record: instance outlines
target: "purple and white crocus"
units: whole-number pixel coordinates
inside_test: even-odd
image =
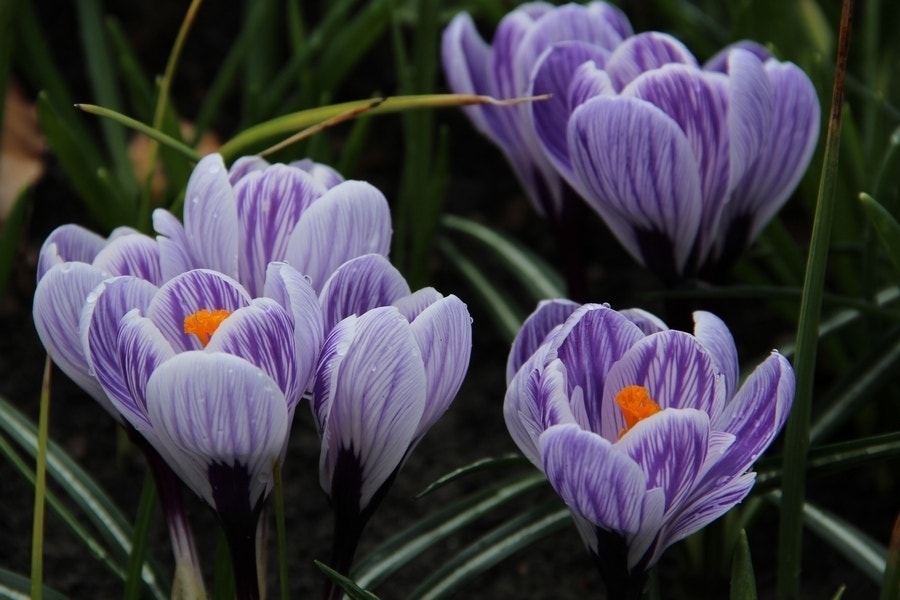
[[[820,110],[817,94],[809,78],[795,64],[777,61],[764,47],[745,41],[726,48],[702,67],[682,43],[667,34],[649,32],[632,36],[614,49],[577,40],[554,45],[535,62],[528,94],[552,94],[551,101],[529,104],[536,139],[557,172],[600,214],[618,240],[634,258],[670,283],[697,276],[714,279],[751,243],[790,196],[808,166],[818,138]]]
[[[320,297],[324,309],[326,326],[335,323],[325,341],[313,385],[312,409],[322,442],[319,465],[320,482],[335,511],[335,529],[331,567],[347,574],[362,531],[414,447],[447,409],[459,390],[469,363],[472,342],[471,319],[465,304],[454,295],[444,296],[430,287],[411,293],[401,274],[381,255],[369,255],[344,263],[327,282]]]
[[[503,411],[510,434],[524,455],[544,473],[552,486],[569,507],[582,538],[599,565],[611,598],[639,598],[648,568],[657,562],[665,549],[719,517],[749,494],[756,475],[748,470],[783,427],[794,396],[794,374],[787,360],[775,351],[761,363],[739,388],[737,351],[731,333],[719,318],[707,312],[694,312],[694,335],[669,329],[656,317],[638,309],[618,312],[604,305],[547,301],[530,316],[513,345],[508,364],[509,385]]]
[[[159,236],[162,278],[166,280],[194,268],[212,268],[240,282],[252,296],[262,295],[268,264],[273,261],[286,262],[309,278],[317,291],[337,267],[349,259],[371,253],[388,254],[392,232],[389,208],[382,193],[364,181],[346,181],[330,167],[306,160],[288,164],[270,164],[258,157],[242,157],[227,170],[220,154],[210,154],[197,164],[188,183],[185,195],[183,224],[167,210],[154,210],[153,225]]]

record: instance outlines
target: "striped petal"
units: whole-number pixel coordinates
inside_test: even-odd
[[[407,319],[410,322],[414,321],[425,309],[444,298],[445,297],[433,288],[427,287],[416,291],[397,300],[392,303]]]
[[[410,294],[409,286],[397,269],[381,254],[370,254],[352,259],[341,265],[323,285],[319,298],[322,307],[326,332],[338,322],[349,315],[360,315],[375,307],[387,306]]]
[[[190,246],[183,225],[174,215],[163,209],[156,209],[153,213],[153,226],[158,235],[156,239],[158,244],[161,276],[161,281],[167,281],[182,273],[186,272],[196,267],[190,253]]]
[[[58,227],[47,237],[43,243],[38,256],[37,277],[39,281],[55,265],[65,262],[80,262],[90,264],[108,242],[99,235],[81,226],[73,224],[67,224]]]
[[[325,190],[329,189],[344,181],[344,177],[334,169],[327,165],[315,162],[307,158],[289,163],[290,167],[301,169],[307,173]]]
[[[494,95],[488,70],[490,62],[490,47],[478,34],[470,14],[460,12],[450,23],[442,34],[441,54],[443,67],[448,86],[455,94]],[[463,109],[478,130],[487,136],[499,136],[488,123],[480,106],[471,106]]]
[[[566,299],[540,301],[534,312],[527,317],[513,343],[507,362],[506,376],[508,385],[519,369],[536,351],[543,342],[550,331],[562,324],[581,305]]]
[[[201,159],[193,171],[185,192],[184,213],[184,228],[190,249],[190,253],[197,263],[193,266],[213,269],[234,278],[238,278],[238,219],[235,195],[232,187],[221,155],[211,154]]]
[[[667,64],[678,63],[694,66],[698,66],[695,58],[687,48],[678,40],[670,35],[658,32],[645,32],[630,37],[617,46],[607,62],[605,69],[609,75],[616,90],[621,90],[639,75]]]
[[[118,237],[105,246],[97,255],[93,261],[94,266],[114,276],[123,275],[129,275],[146,280],[155,285],[160,285],[162,281],[162,274],[160,266],[160,251],[157,242],[150,237],[140,234],[132,234]]]
[[[725,398],[730,400],[736,393],[739,373],[739,363],[736,345],[729,329],[721,319],[712,313],[704,311],[695,311],[693,315],[694,325],[694,336],[707,350],[715,365],[716,370],[724,375],[725,383]]]

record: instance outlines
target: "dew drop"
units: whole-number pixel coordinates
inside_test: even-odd
[[[95,303],[97,300],[99,295],[95,292],[90,292],[86,298],[86,303],[91,304]]]
[[[191,199],[191,203],[194,204],[198,204],[199,202],[199,196],[195,196]]]

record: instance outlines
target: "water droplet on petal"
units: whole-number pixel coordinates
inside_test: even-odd
[[[99,294],[95,292],[90,292],[86,298],[86,303],[91,304],[96,302],[98,298]]]
[[[194,204],[198,204],[199,202],[199,196],[194,196],[193,198],[192,196],[191,203]]]

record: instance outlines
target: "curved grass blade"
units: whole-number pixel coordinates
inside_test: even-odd
[[[35,462],[34,483],[35,494],[34,499],[31,568],[31,595],[34,600],[41,600],[43,584],[43,552],[45,501],[47,488],[46,483],[46,472],[50,399],[50,384],[51,362],[48,354],[45,359],[40,398],[39,419]]]
[[[422,600],[436,600],[447,597],[457,592],[472,580],[515,553],[541,539],[572,525],[568,508],[559,508],[560,502],[555,499],[530,509],[483,536],[447,562],[429,577],[409,595],[409,599]]]
[[[900,223],[880,204],[873,198],[865,193],[860,193],[859,198],[868,217],[875,229],[892,263],[900,271]]]
[[[142,585],[142,573],[145,560],[150,522],[154,512],[157,495],[157,489],[152,475],[148,472],[143,483],[141,496],[139,501],[132,540],[132,550],[129,557],[123,596],[123,600],[137,600],[140,596]]]
[[[758,596],[749,545],[746,531],[742,529],[739,533],[732,564],[730,588],[731,586],[730,600],[756,600]]]
[[[50,441],[47,456],[48,474],[82,510],[89,521],[96,527],[109,546],[111,555],[123,564],[131,552],[133,531],[128,522],[112,501],[86,473],[54,442]],[[0,397],[0,428],[33,458],[36,454],[37,442],[35,426],[4,399]],[[168,595],[161,590],[167,587],[158,568],[152,564],[143,566],[143,580],[156,597],[163,599]]]
[[[508,272],[516,278],[530,294],[535,302],[544,299],[566,297],[565,286],[562,276],[540,257],[516,241],[474,221],[453,215],[445,215],[441,220],[442,226],[451,231],[464,235],[490,249],[503,263],[508,268]]]
[[[524,476],[502,482],[471,494],[431,514],[392,537],[361,560],[350,574],[358,585],[373,589],[402,567],[421,555],[423,551],[490,512],[544,483],[546,479],[539,473],[530,473]]]
[[[11,600],[30,600],[31,581],[26,577],[2,568],[0,568],[0,598]],[[68,597],[46,586],[42,587],[43,600],[68,600]]]
[[[498,467],[503,468],[516,465],[526,465],[530,464],[521,454],[515,453],[511,453],[496,457],[489,457],[481,459],[467,465],[454,470],[442,476],[430,484],[422,491],[417,494],[416,499],[421,498],[439,488],[473,473]]]
[[[318,560],[314,560],[315,565],[326,575],[326,577],[338,585],[346,594],[352,600],[380,600],[377,596],[361,587],[349,578],[337,572]]]

